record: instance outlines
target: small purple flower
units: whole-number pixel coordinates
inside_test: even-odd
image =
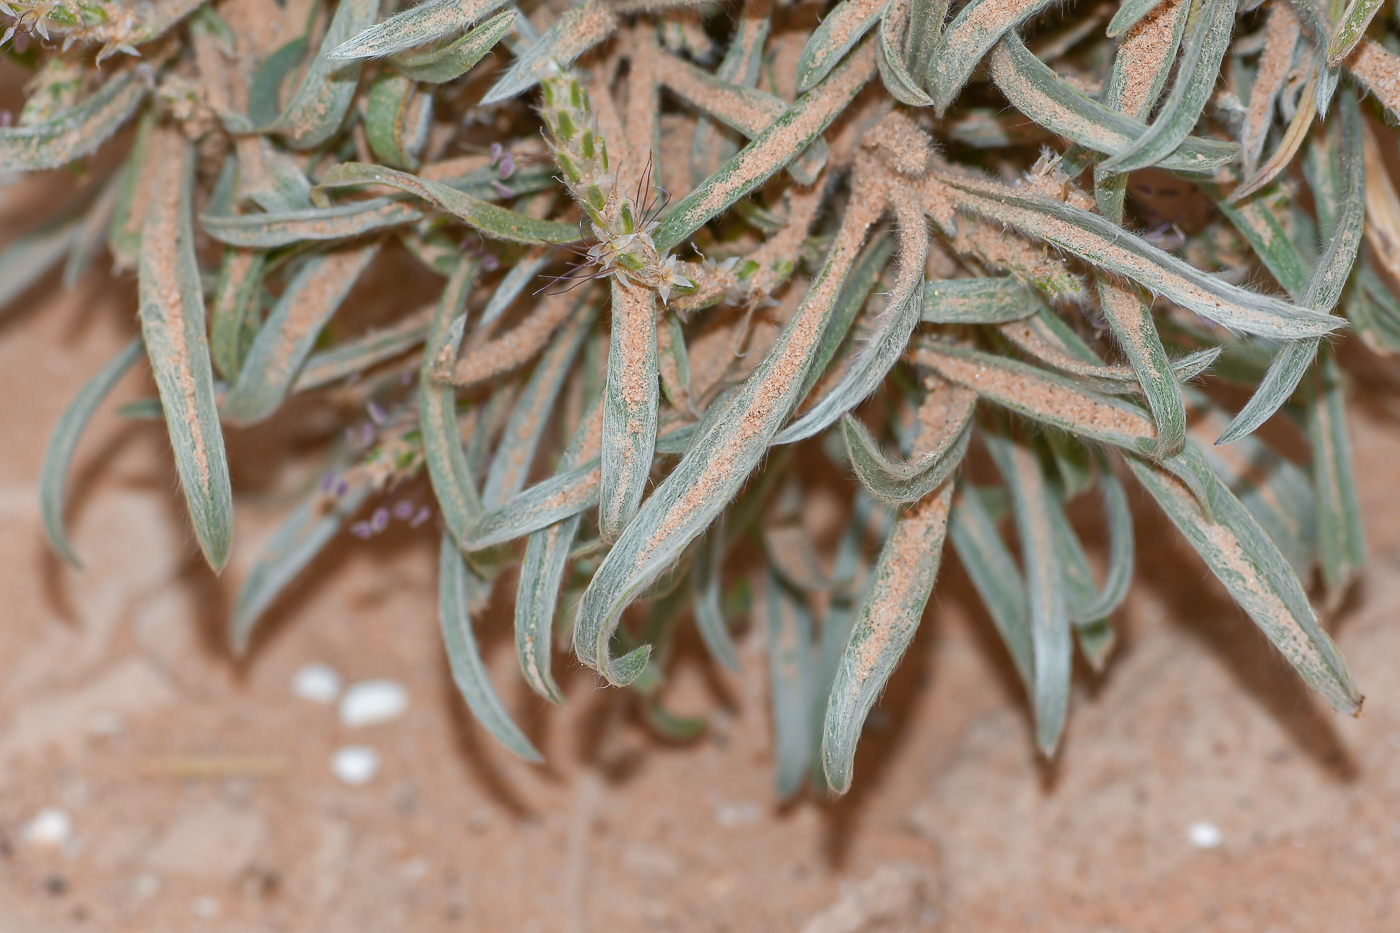
[[[428,507],[424,505],[413,518],[410,524],[411,527],[416,529],[426,522],[430,518],[431,514]]]
[[[366,521],[360,521],[352,524],[349,529],[351,534],[360,539],[368,539],[373,536],[374,531],[370,523]]]
[[[400,378],[401,385],[406,387],[412,384],[414,374],[410,369],[403,372]]]
[[[328,472],[323,475],[320,484],[320,490],[324,493],[330,493],[335,486],[335,476],[333,472]]]
[[[388,526],[390,519],[390,514],[388,508],[380,507],[374,511],[369,522],[372,532],[377,533],[383,532]]]
[[[490,146],[490,154],[493,162],[497,162],[500,160],[503,153],[503,146],[498,142],[493,142]]]
[[[514,196],[514,192],[507,186],[497,180],[493,179],[492,185],[496,193],[503,198],[509,198]]]
[[[0,128],[6,128],[11,126],[13,122],[13,115],[11,111],[7,110],[0,110]]]
[[[500,159],[498,167],[498,173],[501,179],[509,178],[513,173],[515,169],[515,165],[513,157],[510,153],[505,153]]]
[[[495,271],[500,266],[499,258],[493,254],[488,253],[483,256],[481,262],[482,269],[487,272]]]
[[[413,516],[415,508],[413,503],[407,500],[400,500],[393,505],[392,510],[392,514],[395,519],[405,521],[409,519]]]
[[[372,400],[367,405],[367,411],[370,418],[374,425],[381,426],[385,424],[388,419],[387,414],[382,407]]]
[[[341,499],[348,493],[349,489],[348,482],[342,479],[334,485],[334,495],[337,499]]]

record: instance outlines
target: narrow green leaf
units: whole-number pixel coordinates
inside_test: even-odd
[[[1215,516],[1204,515],[1191,494],[1157,467],[1132,457],[1126,458],[1134,473],[1232,596],[1306,681],[1342,713],[1359,713],[1363,698],[1353,684],[1341,656],[1319,624],[1302,587],[1284,557],[1237,498],[1219,482],[1214,494]]]
[[[416,82],[397,74],[381,74],[371,84],[366,98],[364,122],[365,136],[371,151],[377,160],[391,167],[410,171],[418,169],[420,162],[418,157],[427,141],[428,133],[432,125],[432,94],[421,90]]]
[[[434,306],[428,306],[410,314],[386,327],[373,330],[359,337],[310,356],[301,370],[291,390],[295,393],[306,392],[364,372],[377,365],[400,355],[424,342],[427,337],[434,314]]]
[[[1199,270],[1174,255],[1162,251],[1101,216],[1060,202],[1021,196],[1004,187],[962,175],[945,177],[948,184],[967,193],[958,198],[959,206],[1011,226],[1062,249],[1102,269],[1129,278],[1193,312],[1231,329],[1281,339],[1320,336],[1342,325],[1340,319],[1234,286]]]
[[[228,381],[236,381],[244,359],[257,332],[260,298],[266,259],[266,252],[231,248],[224,249],[210,313],[210,341],[211,357],[217,371]]]
[[[1366,543],[1352,460],[1341,374],[1333,353],[1329,350],[1322,354],[1321,363],[1311,381],[1306,419],[1307,431],[1312,453],[1313,478],[1316,491],[1318,550],[1324,583],[1338,595],[1363,568],[1366,558]]]
[[[0,128],[0,171],[32,171],[56,168],[95,151],[133,116],[146,96],[147,86],[134,68],[127,68],[109,79],[97,91],[73,108],[40,123]]]
[[[491,584],[477,575],[468,567],[450,534],[444,533],[440,545],[439,578],[439,613],[443,638],[454,682],[476,720],[505,747],[526,761],[539,763],[543,758],[511,718],[490,683],[473,631],[472,614],[481,610],[489,599]]]
[[[342,0],[337,5],[322,42],[300,86],[285,109],[265,130],[279,135],[294,149],[312,149],[329,140],[339,129],[350,108],[361,72],[361,62],[342,62],[331,60],[329,53],[368,27],[378,15],[379,0]]]
[[[741,667],[736,649],[724,614],[721,589],[726,540],[724,520],[720,518],[698,545],[691,573],[693,596],[692,608],[701,638],[712,658],[722,666],[732,671],[739,671]]]
[[[282,403],[325,326],[338,310],[359,277],[379,253],[379,243],[373,242],[311,257],[287,286],[256,335],[239,371],[238,378],[224,398],[221,410],[225,418],[241,424],[254,423],[268,418]]]
[[[585,52],[607,39],[617,27],[617,12],[601,0],[586,0],[582,4],[566,12],[555,21],[546,32],[519,55],[511,67],[488,91],[481,101],[482,107],[496,104],[528,91],[537,84],[551,67],[567,67]]]
[[[1026,590],[1021,573],[1000,535],[979,491],[965,482],[960,487],[954,503],[950,525],[950,536],[961,563],[988,612],[1029,695],[1033,695],[1034,671],[1033,651]]]
[[[878,41],[879,45],[878,68],[885,87],[896,100],[913,107],[931,106],[933,102],[907,67],[903,44],[903,39],[907,32],[914,0],[887,0],[880,22]]]
[[[868,198],[847,211],[823,269],[764,361],[746,380],[723,419],[698,436],[687,453],[641,508],[604,559],[581,600],[575,624],[575,646],[581,661],[600,670],[613,683],[624,684],[637,677],[647,662],[646,646],[614,660],[607,653],[622,612],[644,587],[663,573],[721,512],[763,458],[771,440],[791,414],[844,281],[877,215]]]
[[[505,427],[502,440],[493,458],[483,486],[482,503],[489,509],[517,495],[524,486],[544,431],[577,355],[596,320],[596,309],[586,300],[579,304],[536,365],[518,399]]]
[[[144,354],[144,348],[140,339],[134,339],[106,364],[86,383],[61,417],[49,442],[40,472],[40,504],[45,533],[54,552],[73,567],[82,566],[68,541],[63,522],[64,488],[71,459],[83,431],[96,409],[135,361]]]
[[[624,282],[620,276],[611,277],[612,315],[603,419],[599,529],[605,541],[615,540],[639,509],[654,458],[659,404],[659,365],[656,334],[655,292],[643,285]]]
[[[400,54],[393,57],[390,62],[399,73],[415,81],[432,84],[448,83],[464,75],[492,50],[515,23],[519,11],[510,9],[496,15],[477,25],[456,40],[445,46]]]
[[[265,58],[258,67],[249,86],[247,112],[250,123],[254,126],[267,126],[276,120],[280,111],[280,92],[287,76],[295,69],[305,53],[308,41],[304,35],[291,40],[278,48]]]
[[[812,618],[806,604],[789,590],[770,569],[764,579],[764,617],[769,661],[770,693],[773,720],[777,794],[780,799],[788,799],[800,789],[807,775],[815,744],[813,716],[812,680],[814,663]]]
[[[1089,149],[1112,156],[1123,152],[1149,129],[1145,124],[1095,101],[1063,79],[1031,52],[1014,32],[1007,32],[990,56],[991,76],[998,87],[1017,110],[1044,127]],[[1240,151],[1237,144],[1188,136],[1181,140],[1178,147],[1160,158],[1158,167],[1167,171],[1207,173],[1234,160]]]
[[[21,237],[0,249],[0,310],[40,280],[56,267],[77,240],[82,228],[82,218],[65,218],[46,225],[41,229]]]
[[[942,487],[899,516],[880,554],[858,616],[841,657],[827,703],[822,733],[821,755],[827,783],[839,794],[850,788],[857,742],[869,711],[910,644],[920,622],[939,570],[952,497],[952,483]]]
[[[1196,0],[1186,27],[1181,59],[1174,82],[1155,119],[1145,132],[1126,148],[1103,163],[1104,171],[1123,173],[1158,164],[1178,148],[1198,122],[1205,105],[1213,92],[1220,66],[1233,34],[1237,0]]]
[[[915,326],[919,323],[925,290],[923,277],[929,250],[929,233],[925,217],[915,209],[907,212],[897,210],[901,254],[899,276],[886,306],[876,320],[876,325],[837,384],[803,415],[792,422],[773,439],[775,444],[793,443],[820,433],[874,392],[903,354]]]
[[[1124,0],[1107,27],[1106,33],[1109,38],[1116,38],[1126,32],[1162,4],[1165,0]]]
[[[914,456],[908,461],[894,462],[887,458],[861,423],[849,415],[842,417],[842,430],[852,470],[865,488],[873,495],[886,502],[897,504],[920,501],[940,485],[961,463],[972,435],[971,425],[977,397],[974,391],[947,384],[929,391],[917,415],[924,428],[917,436]]]
[[[874,25],[890,0],[842,0],[825,17],[814,31],[800,54],[796,67],[797,88],[799,92],[806,92],[828,75],[836,65]]]
[[[1067,715],[1072,663],[1072,638],[1066,582],[1058,550],[1053,516],[1055,492],[1046,482],[1036,453],[1028,446],[990,433],[983,435],[1012,496],[1013,510],[1026,575],[1033,667],[1032,702],[1039,748],[1046,757],[1053,756],[1062,734]]]
[[[731,83],[675,56],[666,55],[659,76],[662,84],[701,112],[750,139],[757,138],[787,111],[789,106],[783,99],[756,88]],[[825,140],[819,136],[811,141],[787,167],[789,174],[800,184],[812,184],[827,161],[829,150]]]
[[[1015,28],[1047,7],[1051,0],[972,0],[959,11],[943,33],[928,60],[930,95],[940,115],[952,103],[978,64],[1004,33]]]
[[[466,458],[458,425],[455,389],[450,385],[434,381],[431,375],[433,359],[445,350],[455,356],[464,332],[452,324],[463,312],[468,295],[476,280],[480,262],[464,256],[444,288],[428,336],[419,377],[419,414],[425,462],[434,494],[452,539],[464,550],[482,507],[475,480]]]
[[[1012,276],[980,276],[962,279],[931,280],[926,283],[921,315],[922,322],[942,324],[994,324],[1020,320],[1037,313],[1042,306],[1034,292]]]
[[[343,523],[357,512],[373,490],[363,471],[350,470],[344,473],[344,488],[330,493],[315,491],[296,508],[263,546],[238,592],[229,627],[229,639],[234,653],[242,655],[246,650],[256,623],[277,597],[337,534]]]
[[[1076,381],[1011,359],[949,344],[921,343],[914,356],[915,363],[935,370],[944,378],[973,390],[982,397],[1032,419],[1074,434],[1142,453],[1155,450],[1155,428],[1143,412],[1134,405],[1111,396],[1100,395],[1084,388]]]
[[[382,184],[402,190],[428,201],[490,238],[530,244],[578,242],[582,237],[579,227],[575,224],[537,219],[470,196],[448,185],[379,166],[352,162],[334,166],[319,183],[322,189],[371,184]]]
[[[270,249],[304,242],[349,239],[372,231],[408,225],[422,219],[425,212],[416,206],[388,198],[378,198],[319,208],[310,208],[277,214],[253,213],[238,215],[201,215],[201,227],[214,239],[231,246],[246,249]]]
[[[232,540],[232,497],[226,454],[216,406],[202,292],[192,230],[191,209],[195,162],[193,147],[178,129],[160,128],[153,147],[163,183],[152,195],[142,234],[139,268],[139,312],[143,336],[162,402],[177,467],[197,539],[208,563],[218,572],[227,564]]]
[[[664,255],[782,169],[812,143],[839,115],[875,73],[875,49],[868,43],[859,48],[832,71],[826,79],[802,97],[715,173],[699,185],[673,208],[652,236],[658,253]]]
[[[1383,4],[1383,0],[1351,0],[1342,14],[1340,20],[1336,22],[1327,47],[1327,64],[1335,67],[1348,57],[1365,35],[1368,26]]]
[[[464,28],[506,4],[510,0],[426,0],[360,32],[326,53],[327,59],[341,61],[384,57],[425,44]]]

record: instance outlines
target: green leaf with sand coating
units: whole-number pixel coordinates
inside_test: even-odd
[[[260,311],[260,298],[267,255],[262,251],[231,248],[224,249],[210,313],[210,335],[211,357],[217,371],[228,381],[236,381],[244,359],[255,337]]]
[[[147,93],[147,84],[138,76],[136,68],[127,68],[109,79],[94,93],[73,108],[40,123],[0,128],[0,171],[32,171],[57,168],[95,151],[136,113]]]
[[[572,364],[596,320],[596,308],[585,298],[571,314],[540,358],[518,398],[503,432],[502,439],[494,455],[482,488],[482,503],[489,509],[517,495],[524,486],[545,428],[557,403]]]
[[[972,417],[975,410],[976,393],[958,386],[945,386],[938,390],[931,390],[920,412],[927,406],[938,422],[930,438],[907,461],[896,462],[886,457],[864,426],[850,415],[842,416],[842,430],[851,467],[860,482],[871,494],[888,503],[897,504],[919,501],[947,479],[962,462],[972,435]]]
[[[379,243],[374,242],[312,257],[306,262],[287,286],[256,335],[239,370],[238,378],[224,398],[221,410],[225,418],[240,424],[254,423],[268,418],[282,403],[325,326],[336,313],[359,277],[379,253]]]
[[[1147,125],[1103,105],[1068,83],[1031,52],[1014,32],[1007,32],[990,56],[991,75],[1000,90],[1019,111],[1040,125],[1089,149],[1112,156],[1123,152],[1149,129]],[[1187,136],[1157,163],[1157,167],[1167,171],[1207,173],[1234,160],[1239,152],[1238,144]]]
[[[722,572],[726,546],[725,523],[721,517],[699,543],[691,573],[691,581],[694,595],[692,608],[701,638],[712,658],[728,670],[737,671],[742,669],[723,609],[722,588]]]
[[[564,698],[551,673],[553,628],[565,567],[582,521],[582,511],[530,534],[520,569],[514,616],[516,651],[524,678],[534,691],[553,703],[564,703]],[[574,468],[591,442],[590,434],[600,415],[596,410],[603,402],[600,394],[593,404],[593,410],[583,416],[559,464],[560,473]]]
[[[419,375],[418,402],[424,457],[432,488],[448,531],[457,545],[465,549],[474,524],[483,510],[480,496],[463,447],[458,421],[455,389],[452,385],[436,382],[432,377],[432,361],[445,350],[455,356],[464,331],[452,325],[463,312],[479,270],[479,260],[463,257],[444,288],[431,324]]]
[[[238,591],[228,633],[230,644],[235,654],[244,654],[257,622],[280,594],[336,536],[344,522],[358,512],[373,490],[362,471],[350,470],[343,474],[344,489],[327,493],[318,490],[309,495],[285,520],[263,546]]]
[[[361,62],[346,62],[331,60],[329,53],[369,26],[378,14],[379,0],[342,0],[337,5],[322,42],[299,87],[286,107],[263,131],[280,135],[292,149],[315,149],[336,134],[350,109],[361,73]]]
[[[662,85],[711,118],[750,139],[759,136],[786,112],[789,106],[783,99],[760,89],[730,83],[679,58],[667,55],[663,57],[664,65],[658,71]],[[787,166],[787,172],[800,184],[812,184],[827,161],[829,149],[824,139],[818,136]]]
[[[841,59],[878,21],[890,0],[842,0],[822,20],[808,40],[799,57],[796,67],[797,88],[799,92],[806,92],[828,75]]]
[[[929,91],[935,107],[940,114],[951,104],[985,55],[1007,31],[1015,28],[1047,7],[1052,0],[971,0],[959,12],[940,37],[928,59]]]
[[[195,161],[193,147],[177,129],[158,129],[152,156],[159,160],[161,185],[153,192],[143,228],[138,275],[139,313],[143,336],[163,407],[178,472],[199,546],[211,567],[221,571],[228,559],[232,541],[232,497],[227,460],[217,412],[205,320],[205,312],[195,248],[191,214]]]
[[[414,81],[432,84],[440,84],[453,81],[465,74],[486,56],[514,25],[518,12],[512,8],[485,20],[448,45],[415,52],[406,52],[392,57],[391,63],[395,70]]]
[[[603,413],[599,530],[605,541],[615,540],[640,507],[655,454],[660,392],[654,291],[644,285],[624,282],[620,276],[613,276],[610,281],[612,317]]]
[[[326,52],[327,59],[338,61],[378,58],[405,51],[451,34],[472,24],[506,4],[510,0],[426,0],[362,31]]]
[[[921,342],[913,357],[916,364],[931,368],[950,381],[967,387],[986,399],[1032,419],[1077,435],[1141,453],[1148,453],[1155,448],[1155,428],[1141,409],[1125,401],[1084,389],[1079,382],[1015,360],[949,344]]]
[[[490,238],[528,244],[576,242],[582,238],[578,225],[534,218],[473,197],[448,185],[380,166],[351,162],[333,167],[319,183],[323,189],[370,184],[381,184],[400,189],[428,201]]]
[[[875,320],[876,326],[863,343],[849,367],[834,387],[804,414],[789,425],[774,438],[774,444],[793,443],[820,433],[878,389],[891,369],[903,354],[915,326],[919,323],[924,295],[924,271],[928,256],[930,239],[926,220],[916,209],[906,213],[898,212],[900,251],[900,273],[885,308]]]
[[[1118,10],[1110,21],[1105,34],[1110,38],[1116,38],[1125,33],[1161,5],[1165,0],[1124,0]]]
[[[46,536],[53,551],[68,564],[77,567],[82,566],[67,537],[63,520],[65,484],[71,459],[83,431],[97,408],[135,361],[144,354],[144,346],[139,338],[131,341],[98,371],[83,387],[57,423],[46,450],[40,473],[40,507]]]
[[[617,15],[609,5],[601,0],[587,0],[562,15],[518,57],[511,67],[487,92],[480,102],[483,107],[507,100],[533,88],[551,68],[558,66],[567,67],[585,52],[607,39],[617,25]]]
[[[981,276],[972,278],[932,280],[926,282],[920,320],[926,323],[947,324],[999,324],[1023,319],[1037,313],[1042,306],[1035,293],[1023,283],[1011,276]]]
[[[908,31],[914,0],[889,0],[881,16],[878,38],[879,46],[878,68],[885,87],[896,100],[909,106],[918,107],[931,106],[933,102],[907,67],[903,41]]]
[[[822,731],[821,755],[824,774],[831,789],[844,794],[851,785],[857,741],[870,710],[913,639],[936,580],[946,534],[953,489],[949,482],[897,517],[874,570],[854,626],[841,656],[827,703]]]
[[[1340,712],[1355,714],[1361,709],[1362,697],[1353,684],[1341,655],[1322,629],[1300,583],[1281,553],[1235,496],[1219,481],[1214,492],[1215,516],[1204,515],[1192,494],[1159,468],[1138,458],[1126,457],[1134,473],[1233,598],[1306,681]]]
[[[1148,129],[1124,149],[1102,164],[1105,171],[1123,173],[1158,164],[1175,151],[1191,133],[1214,89],[1222,61],[1231,39],[1235,23],[1236,0],[1197,0],[1186,25],[1180,61],[1172,87]]]
[[[443,533],[440,544],[439,577],[439,613],[443,638],[454,682],[475,719],[502,745],[526,761],[541,762],[543,757],[510,717],[490,681],[473,631],[472,615],[482,611],[489,599],[492,584],[467,567],[450,534]]]
[[[989,432],[983,436],[1011,494],[1017,534],[1020,543],[1028,597],[1033,679],[1031,693],[1037,742],[1041,752],[1049,758],[1055,753],[1066,722],[1072,666],[1072,635],[1070,623],[1068,590],[1059,552],[1054,516],[1056,492],[1046,481],[1037,453],[1028,445]]]
[[[960,174],[944,176],[948,184],[955,189],[956,206],[1012,226],[1030,236],[1039,238],[1107,271],[1124,276],[1206,318],[1234,330],[1283,340],[1323,335],[1343,324],[1338,318],[1234,286],[1201,271],[1177,257],[1149,244],[1099,215],[1060,202],[1022,196],[998,184]]]
[[[428,306],[412,313],[386,327],[374,329],[358,337],[309,356],[291,390],[295,393],[307,392],[361,374],[379,364],[394,358],[425,342],[434,314],[434,306]]]
[[[847,211],[823,268],[766,359],[743,384],[725,418],[698,436],[680,462],[648,499],[607,554],[581,600],[575,624],[575,646],[581,661],[600,670],[613,683],[624,684],[638,676],[645,665],[649,650],[644,646],[619,659],[609,658],[609,644],[625,607],[680,556],[681,552],[713,522],[766,454],[767,447],[801,398],[801,389],[844,281],[876,216],[868,206]]]
[[[833,70],[825,80],[804,95],[712,176],[700,184],[674,207],[652,236],[658,253],[664,255],[782,169],[808,147],[841,113],[875,73],[875,49],[870,43],[865,43]]]

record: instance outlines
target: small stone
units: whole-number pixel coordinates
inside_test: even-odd
[[[383,679],[359,682],[347,689],[340,703],[340,718],[343,725],[349,728],[356,728],[390,721],[404,714],[409,702],[407,690],[396,681]]]
[[[1223,836],[1219,828],[1213,823],[1206,821],[1195,821],[1188,827],[1188,839],[1193,846],[1202,849],[1213,849],[1219,847],[1223,841]]]
[[[374,778],[379,770],[380,758],[376,750],[367,746],[347,746],[336,750],[331,761],[331,770],[338,779],[350,786],[362,786]]]
[[[341,692],[341,680],[339,675],[333,668],[323,663],[315,662],[304,665],[294,674],[292,682],[292,691],[299,698],[326,705],[333,703]]]
[[[71,818],[64,810],[54,807],[47,807],[40,810],[23,828],[23,838],[28,842],[36,845],[52,847],[62,847],[72,840],[73,832]]]

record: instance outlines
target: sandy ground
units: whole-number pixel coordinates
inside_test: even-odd
[[[711,712],[708,735],[691,745],[663,745],[639,727],[627,702],[560,658],[568,707],[550,711],[519,682],[504,626],[483,633],[497,683],[549,764],[527,767],[496,748],[463,711],[449,679],[436,627],[434,535],[428,528],[337,546],[278,607],[249,659],[234,662],[221,645],[232,588],[284,505],[265,493],[267,436],[231,437],[235,482],[254,491],[242,505],[233,567],[217,582],[202,566],[186,525],[161,429],[125,425],[106,409],[82,441],[69,518],[85,571],[67,570],[48,554],[41,536],[35,484],[48,431],[84,379],[134,331],[130,286],[91,277],[75,294],[26,301],[0,324],[0,703],[0,931],[36,931],[750,931],[997,930],[1096,931],[1390,931],[1400,926],[1400,626],[1400,499],[1394,492],[1400,441],[1394,410],[1372,402],[1353,421],[1374,566],[1332,626],[1368,700],[1361,720],[1338,718],[1309,695],[1162,520],[1142,509],[1138,538],[1143,574],[1121,616],[1124,642],[1104,678],[1080,674],[1066,746],[1051,767],[1036,760],[1020,691],[953,558],[917,642],[871,722],[848,799],[774,803],[761,643],[744,641],[745,678],[719,674],[692,644],[682,647],[668,701],[677,712]],[[331,664],[349,681],[390,676],[409,686],[410,710],[395,722],[347,731],[333,709],[291,695],[292,673],[310,660]],[[345,743],[377,748],[384,767],[368,785],[350,788],[331,776],[329,757]],[[28,839],[26,826],[45,807],[61,808],[72,820],[72,838],[57,847]],[[143,375],[130,375],[117,394],[126,401],[150,392]],[[1216,848],[1192,844],[1198,822],[1219,830]],[[1361,358],[1374,375],[1395,371]]]

